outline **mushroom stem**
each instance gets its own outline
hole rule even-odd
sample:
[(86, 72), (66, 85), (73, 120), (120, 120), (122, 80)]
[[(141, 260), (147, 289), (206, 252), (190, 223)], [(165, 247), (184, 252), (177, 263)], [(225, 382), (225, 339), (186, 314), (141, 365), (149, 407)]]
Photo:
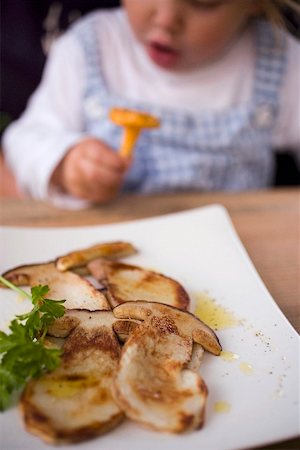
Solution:
[(124, 130), (123, 137), (119, 152), (121, 156), (127, 158), (131, 156), (136, 142), (140, 134), (141, 130), (142, 129), (134, 126), (128, 126), (124, 128)]

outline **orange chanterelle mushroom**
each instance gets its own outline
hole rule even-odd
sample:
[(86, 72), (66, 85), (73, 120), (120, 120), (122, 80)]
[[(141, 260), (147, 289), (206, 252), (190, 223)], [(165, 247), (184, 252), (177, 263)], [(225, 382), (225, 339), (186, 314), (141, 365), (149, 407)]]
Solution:
[(135, 144), (142, 129), (145, 128), (156, 128), (160, 126), (160, 121), (155, 117), (148, 114), (137, 111), (130, 110), (119, 108), (113, 108), (110, 112), (110, 119), (116, 124), (124, 127), (124, 131), (123, 138), (120, 149), (120, 154), (125, 157), (130, 157), (134, 149)]

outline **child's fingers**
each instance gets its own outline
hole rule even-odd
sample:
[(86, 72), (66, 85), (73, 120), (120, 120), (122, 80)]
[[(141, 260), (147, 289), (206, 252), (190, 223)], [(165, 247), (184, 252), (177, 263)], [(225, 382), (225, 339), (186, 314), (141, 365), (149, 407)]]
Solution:
[(85, 152), (85, 157), (91, 160), (94, 164), (98, 164), (106, 167), (113, 171), (119, 172), (123, 172), (127, 166), (127, 162), (119, 154), (109, 147), (103, 143), (99, 143), (94, 141), (90, 145), (86, 145)]
[(125, 173), (130, 164), (130, 160), (125, 160), (113, 150), (104, 143), (95, 139), (90, 138), (82, 142), (71, 148), (65, 158), (60, 170), (61, 184), (64, 190), (75, 196), (97, 202), (104, 202), (110, 200), (117, 194), (121, 187)]
[(83, 160), (81, 164), (81, 169), (83, 173), (82, 179), (83, 183), (87, 184), (91, 186), (95, 189), (99, 186), (102, 186), (106, 188), (112, 187), (116, 185), (121, 185), (123, 178), (123, 171), (119, 171), (103, 163), (96, 166), (92, 160)]
[(113, 198), (120, 189), (123, 179), (123, 174), (110, 169), (104, 166), (96, 166), (91, 160), (87, 159), (81, 161), (80, 168), (77, 174), (78, 176), (76, 180), (73, 180), (72, 187), (70, 186), (73, 192), (73, 194), (86, 199), (94, 201), (107, 201)]

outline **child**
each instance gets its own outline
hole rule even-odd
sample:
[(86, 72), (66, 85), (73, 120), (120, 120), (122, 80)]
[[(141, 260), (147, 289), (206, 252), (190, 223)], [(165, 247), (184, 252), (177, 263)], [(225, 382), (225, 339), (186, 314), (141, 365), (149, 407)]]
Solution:
[[(300, 46), (296, 40), (269, 22), (280, 21), (280, 7), (297, 3), (292, 0), (123, 0), (123, 8), (93, 13), (80, 20), (60, 38), (52, 49), (41, 84), (31, 99), (23, 116), (8, 128), (3, 141), (6, 158), (23, 190), (37, 198), (49, 200), (62, 207), (78, 208), (110, 201), (121, 191), (148, 193), (185, 190), (242, 190), (263, 188), (271, 184), (274, 170), (274, 147), (290, 147), (299, 155), (300, 149), (299, 125), (300, 121), (299, 100)], [(143, 132), (137, 144), (132, 161), (118, 154), (122, 130), (108, 119), (111, 107), (121, 107), (149, 112), (161, 120), (161, 128)]]

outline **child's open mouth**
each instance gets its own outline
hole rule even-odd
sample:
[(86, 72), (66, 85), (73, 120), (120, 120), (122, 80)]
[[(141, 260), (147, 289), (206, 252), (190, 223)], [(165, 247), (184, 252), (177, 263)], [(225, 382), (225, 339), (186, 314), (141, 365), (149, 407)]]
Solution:
[(157, 64), (161, 66), (166, 68), (170, 68), (175, 65), (179, 58), (179, 51), (175, 50), (172, 48), (168, 46), (166, 46), (157, 42), (150, 42), (147, 46), (148, 53), (151, 59)]

